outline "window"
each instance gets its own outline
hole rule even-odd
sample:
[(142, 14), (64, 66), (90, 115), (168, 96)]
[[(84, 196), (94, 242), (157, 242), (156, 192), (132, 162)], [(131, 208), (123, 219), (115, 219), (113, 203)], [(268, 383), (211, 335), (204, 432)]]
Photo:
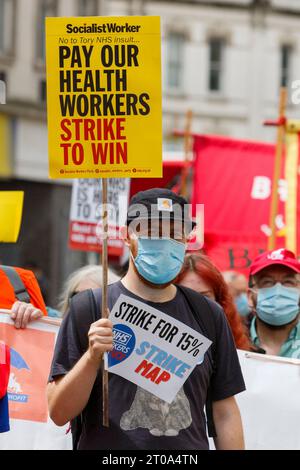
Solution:
[(184, 53), (185, 35), (182, 33), (170, 33), (168, 37), (167, 54), (167, 83), (170, 88), (178, 89), (183, 87), (183, 67)]
[(97, 16), (98, 14), (98, 0), (78, 0), (78, 15), (81, 16)]
[(214, 92), (221, 91), (222, 87), (223, 58), (224, 52), (224, 47), (225, 43), (223, 38), (211, 38), (209, 41), (209, 90)]
[(13, 12), (14, 0), (0, 0), (0, 55), (5, 56), (12, 54), (13, 36)]
[(288, 87), (290, 83), (291, 75), (290, 77), (291, 69), (291, 68), (292, 46), (290, 45), (282, 45), (281, 48), (281, 58), (280, 56), (281, 64), (281, 68), (280, 85), (283, 87)]
[(45, 62), (45, 17), (51, 17), (56, 16), (57, 10), (57, 0), (41, 0), (39, 3), (40, 7), (39, 8), (38, 20), (37, 31), (37, 59), (43, 63)]

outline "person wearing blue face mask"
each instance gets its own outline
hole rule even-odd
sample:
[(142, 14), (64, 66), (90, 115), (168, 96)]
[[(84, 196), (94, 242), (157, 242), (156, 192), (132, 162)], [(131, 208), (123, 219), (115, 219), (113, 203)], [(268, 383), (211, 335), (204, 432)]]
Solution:
[[(194, 225), (189, 216), (189, 206), (184, 198), (167, 189), (155, 188), (135, 194), (130, 202), (127, 214), (127, 223), (121, 230), (124, 241), (129, 250), (129, 267), (125, 276), (119, 281), (108, 286), (108, 308), (112, 308), (122, 293), (159, 310), (211, 339), (214, 344), (204, 355), (184, 384), (171, 406), (122, 377), (109, 372), (110, 429), (102, 427), (101, 374), (100, 367), (104, 352), (111, 351), (113, 347), (112, 323), (103, 319), (86, 321), (90, 310), (90, 301), (87, 291), (73, 297), (58, 336), (48, 386), (48, 399), (50, 415), (56, 424), (62, 425), (80, 414), (83, 423), (80, 437), (75, 439), (77, 449), (128, 449), (133, 450), (168, 449), (205, 450), (209, 449), (204, 411), (209, 394), (213, 417), (215, 445), (217, 449), (244, 449), (244, 444), (241, 418), (234, 395), (243, 391), (245, 386), (233, 338), (223, 310), (218, 304), (191, 290), (174, 284), (174, 280), (182, 269), (187, 244)], [(102, 290), (96, 289), (94, 293), (95, 299), (100, 299)], [(101, 304), (98, 300), (96, 311), (99, 316)]]
[(250, 325), (250, 334), (252, 342), (264, 352), (268, 354), (286, 357), (300, 358), (300, 330), (299, 313), (300, 309), (299, 305), (300, 297), (300, 264), (293, 253), (285, 249), (280, 249), (271, 252), (267, 252), (260, 255), (255, 259), (250, 269), (249, 290), (248, 294), (249, 304), (254, 314), (253, 318)]
[(226, 271), (222, 273), (227, 284), (231, 295), (235, 303), (237, 309), (241, 317), (247, 317), (250, 313), (250, 309), (248, 303), (247, 293), (247, 289), (248, 285), (246, 276), (240, 273), (233, 271)]

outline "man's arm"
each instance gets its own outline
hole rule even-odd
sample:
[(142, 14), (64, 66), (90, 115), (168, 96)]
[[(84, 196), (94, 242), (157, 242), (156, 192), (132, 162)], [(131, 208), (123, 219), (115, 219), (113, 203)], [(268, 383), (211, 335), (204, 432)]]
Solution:
[(212, 405), (213, 409), (213, 417), (217, 434), (217, 438), (214, 438), (214, 442), (217, 450), (244, 450), (244, 440), (242, 424), (240, 412), (235, 399), (234, 396), (222, 400), (214, 401)]
[(113, 346), (112, 322), (107, 319), (101, 319), (91, 325), (88, 335), (89, 341), (89, 346), (86, 352), (75, 365), (65, 376), (57, 378), (54, 382), (49, 383), (47, 388), (48, 402), (50, 417), (58, 426), (62, 426), (72, 419), (80, 414), (88, 402), (104, 352), (112, 351)]

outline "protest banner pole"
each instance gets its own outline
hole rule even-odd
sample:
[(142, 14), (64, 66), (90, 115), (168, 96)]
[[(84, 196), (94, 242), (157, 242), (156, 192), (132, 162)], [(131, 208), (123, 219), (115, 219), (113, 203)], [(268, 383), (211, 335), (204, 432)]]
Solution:
[(279, 111), (279, 120), (275, 123), (266, 120), (265, 125), (277, 125), (277, 138), (275, 154), (275, 158), (273, 175), (272, 186), (271, 200), (270, 213), (269, 225), (271, 230), (270, 235), (268, 239), (268, 250), (274, 250), (276, 246), (276, 218), (278, 210), (278, 185), (280, 177), (282, 157), (285, 133), (286, 119), (285, 112), (286, 114), (287, 94), (287, 88), (280, 88)]
[(187, 179), (189, 166), (190, 154), (191, 129), (193, 114), (191, 110), (188, 110), (186, 114), (186, 124), (184, 134), (184, 167), (182, 171), (181, 190), (180, 192), (182, 196), (186, 198), (187, 196)]
[[(108, 270), (108, 248), (107, 244), (108, 240), (108, 221), (107, 198), (107, 179), (102, 178), (102, 219), (103, 223), (102, 254), (101, 256), (102, 260), (102, 304), (101, 306), (102, 318), (108, 318), (107, 299)], [(107, 369), (103, 366), (102, 375), (102, 381), (103, 403), (102, 402), (103, 410), (103, 426), (109, 427), (109, 405), (108, 382), (108, 373)]]

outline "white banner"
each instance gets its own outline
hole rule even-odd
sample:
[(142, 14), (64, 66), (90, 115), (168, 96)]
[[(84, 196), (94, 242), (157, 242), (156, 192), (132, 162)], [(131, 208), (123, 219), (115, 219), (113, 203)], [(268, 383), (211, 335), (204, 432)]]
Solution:
[(114, 323), (114, 349), (108, 355), (108, 361), (109, 371), (127, 379), (165, 401), (171, 403), (197, 364), (202, 362), (205, 353), (210, 346), (211, 341), (183, 323), (160, 311), (144, 303), (122, 294), (113, 307), (109, 318)]
[(66, 434), (68, 426), (58, 427), (49, 419), (46, 395), (46, 387), (57, 333), (60, 325), (60, 321), (46, 318), (30, 324), (26, 329), (16, 329), (6, 310), (0, 310), (0, 340), (4, 341), (10, 348), (11, 360), (11, 371), (8, 389), (10, 424), (10, 431), (6, 433), (0, 433), (0, 450), (10, 450), (14, 449), (25, 450), (45, 450), (49, 449), (64, 450), (72, 449), (71, 433)]

